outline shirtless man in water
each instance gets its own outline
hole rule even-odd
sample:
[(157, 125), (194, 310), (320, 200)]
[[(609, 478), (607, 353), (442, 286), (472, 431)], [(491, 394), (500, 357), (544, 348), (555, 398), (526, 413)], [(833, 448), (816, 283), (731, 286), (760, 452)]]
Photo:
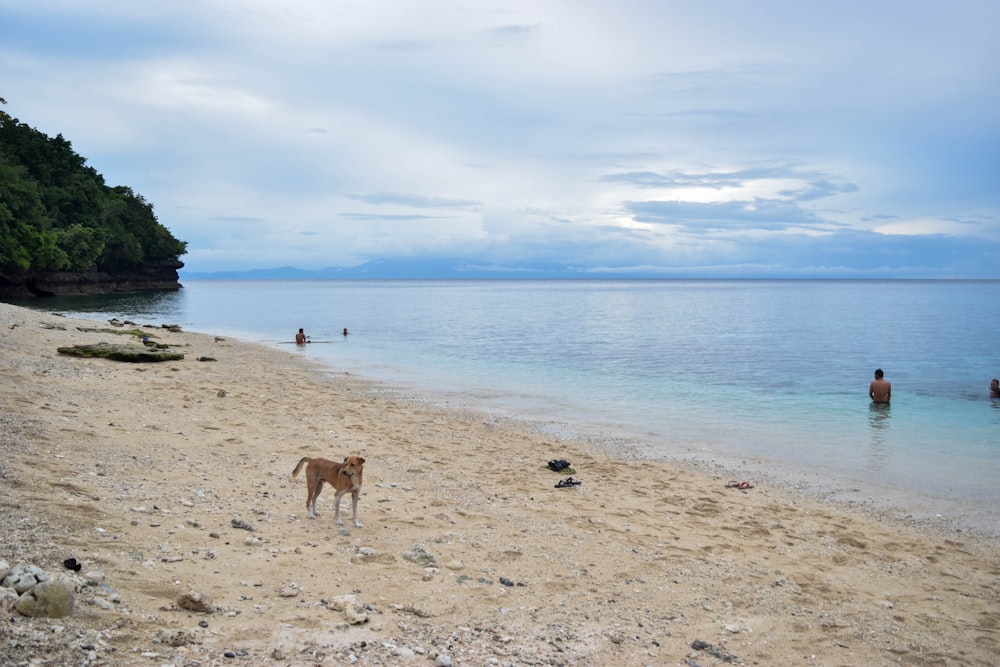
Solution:
[(882, 369), (876, 369), (874, 375), (875, 379), (870, 383), (869, 394), (872, 401), (876, 403), (889, 404), (891, 399), (891, 383), (885, 380)]
[(295, 336), (295, 341), (297, 345), (304, 345), (310, 342), (304, 332), (303, 328), (300, 328)]

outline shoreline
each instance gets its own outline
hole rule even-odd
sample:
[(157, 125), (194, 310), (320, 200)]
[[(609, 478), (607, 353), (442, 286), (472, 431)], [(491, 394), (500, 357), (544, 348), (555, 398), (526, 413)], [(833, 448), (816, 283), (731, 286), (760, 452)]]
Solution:
[[(1000, 647), (999, 541), (965, 533), (943, 532), (800, 495), (761, 479), (750, 490), (725, 489), (726, 474), (660, 461), (619, 458), (606, 442), (562, 438), (507, 415), (432, 404), (433, 397), (395, 393), (394, 387), (334, 371), (302, 355), (205, 334), (154, 329), (155, 339), (185, 353), (179, 362), (135, 364), (60, 356), (55, 347), (114, 339), (116, 335), (82, 330), (107, 328), (106, 323), (69, 319), (0, 303), (0, 368), (4, 434), (0, 439), (1, 557), (12, 565), (28, 560), (63, 577), (62, 560), (72, 555), (101, 577), (99, 587), (78, 579), (78, 611), (67, 619), (26, 619), (1, 625), (0, 641), (21, 647), (10, 663), (131, 665), (138, 661), (213, 664), (237, 657), (239, 664), (390, 664), (398, 660), (455, 665), (620, 664), (736, 664), (991, 664)], [(360, 514), (364, 529), (334, 526), (330, 491), (320, 497), (318, 520), (305, 519), (305, 483), (288, 476), (300, 456), (340, 457), (357, 453), (367, 458)], [(554, 488), (561, 477), (544, 465), (552, 458), (570, 459), (579, 488)], [(213, 599), (208, 612), (179, 608), (178, 596), (191, 588)], [(354, 595), (367, 620), (353, 625), (332, 601)]]
[[(618, 424), (588, 422), (583, 414), (576, 421), (571, 417), (535, 413), (529, 416), (509, 405), (501, 398), (481, 397), (469, 398), (456, 391), (441, 391), (410, 382), (382, 378), (370, 381), (395, 399), (459, 414), (467, 413), (510, 422), (543, 436), (569, 442), (586, 442), (602, 451), (609, 457), (632, 461), (650, 461), (684, 469), (718, 479), (747, 478), (784, 492), (793, 498), (805, 498), (831, 504), (841, 510), (862, 512), (874, 519), (892, 521), (933, 531), (943, 536), (971, 536), (1000, 542), (1000, 524), (994, 507), (986, 500), (975, 498), (952, 498), (932, 495), (917, 489), (903, 488), (803, 463), (799, 465), (761, 456), (713, 449), (676, 446), (661, 442), (663, 435), (643, 432)], [(319, 362), (334, 376), (337, 372), (330, 360), (319, 357)]]

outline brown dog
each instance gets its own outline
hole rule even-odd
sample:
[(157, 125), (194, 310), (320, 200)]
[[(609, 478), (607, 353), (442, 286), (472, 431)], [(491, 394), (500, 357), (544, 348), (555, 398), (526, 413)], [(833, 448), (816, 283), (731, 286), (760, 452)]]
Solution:
[(349, 491), (352, 496), (352, 520), (355, 528), (362, 528), (357, 516), (359, 497), (362, 486), (364, 458), (357, 456), (347, 456), (342, 464), (321, 458), (302, 457), (291, 474), (292, 478), (296, 478), (305, 465), (308, 492), (306, 505), (309, 518), (315, 518), (317, 514), (315, 507), (317, 499), (325, 483), (329, 483), (336, 490), (335, 501), (335, 520), (337, 525), (343, 525), (340, 515), (341, 498)]

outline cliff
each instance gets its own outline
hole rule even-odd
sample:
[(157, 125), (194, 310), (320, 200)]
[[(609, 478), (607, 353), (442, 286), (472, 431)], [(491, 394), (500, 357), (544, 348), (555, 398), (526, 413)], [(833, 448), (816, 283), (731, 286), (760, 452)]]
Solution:
[(140, 291), (175, 290), (182, 288), (177, 271), (184, 266), (178, 259), (143, 263), (136, 271), (113, 274), (95, 271), (77, 273), (67, 272), (31, 272), (21, 275), (0, 275), (0, 299), (27, 299), (57, 296), (82, 296)]

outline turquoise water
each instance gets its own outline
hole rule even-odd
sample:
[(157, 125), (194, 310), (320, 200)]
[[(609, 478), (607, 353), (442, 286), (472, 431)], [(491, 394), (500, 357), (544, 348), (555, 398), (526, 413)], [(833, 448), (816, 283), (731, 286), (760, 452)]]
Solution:
[[(483, 406), (540, 421), (562, 433), (602, 433), (626, 441), (639, 456), (700, 459), (772, 475), (802, 473), (874, 495), (919, 494), (929, 511), (977, 514), (977, 523), (995, 523), (1000, 501), (1000, 402), (987, 398), (989, 380), (1000, 375), (1000, 281), (188, 281), (181, 292), (50, 301), (30, 306), (99, 319), (115, 316), (140, 322), (177, 323), (188, 329), (263, 342), (322, 360), (333, 367), (432, 393), (443, 400)], [(871, 409), (866, 387), (877, 366), (893, 384), (893, 404), (887, 411)], [(302, 349), (286, 344), (301, 326), (317, 344)]]

